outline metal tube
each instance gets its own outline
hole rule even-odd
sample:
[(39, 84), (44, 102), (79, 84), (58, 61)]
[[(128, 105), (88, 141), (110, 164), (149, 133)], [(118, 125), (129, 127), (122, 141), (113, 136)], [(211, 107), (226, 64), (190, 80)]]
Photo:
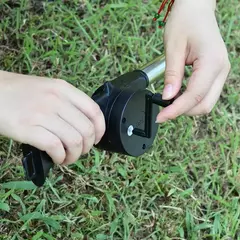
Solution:
[(161, 55), (155, 59), (151, 62), (141, 68), (141, 70), (147, 74), (149, 80), (149, 84), (151, 84), (156, 81), (159, 80), (164, 77), (165, 67), (166, 67), (165, 56), (163, 55)]

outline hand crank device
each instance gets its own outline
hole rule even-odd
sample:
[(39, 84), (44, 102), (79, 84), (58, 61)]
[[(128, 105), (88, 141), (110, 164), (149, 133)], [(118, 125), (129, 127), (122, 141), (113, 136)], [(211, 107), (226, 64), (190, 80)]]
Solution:
[[(155, 121), (159, 110), (159, 106), (166, 107), (171, 104), (174, 100), (162, 100), (161, 94), (152, 92), (146, 88), (153, 82), (162, 78), (165, 71), (165, 57), (162, 55), (145, 66), (140, 70), (135, 70), (122, 75), (114, 80), (106, 82), (93, 93), (92, 98), (100, 107), (104, 115), (106, 124), (106, 131), (100, 142), (94, 147), (108, 151), (136, 157), (144, 154), (152, 146), (158, 130), (158, 125)], [(44, 152), (39, 150), (32, 146), (26, 144), (22, 144), (23, 157), (22, 162), (24, 168), (26, 179), (33, 182), (37, 186), (42, 186), (50, 170), (54, 164), (51, 158)]]

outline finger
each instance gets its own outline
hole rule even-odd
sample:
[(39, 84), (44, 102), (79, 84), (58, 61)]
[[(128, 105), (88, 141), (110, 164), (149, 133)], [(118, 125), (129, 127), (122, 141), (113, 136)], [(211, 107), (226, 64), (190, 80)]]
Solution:
[(230, 70), (230, 64), (226, 66), (216, 79), (211, 87), (209, 91), (201, 103), (186, 113), (186, 115), (191, 116), (201, 115), (204, 114), (208, 114), (210, 113), (220, 97), (221, 93), (227, 78)]
[(166, 49), (165, 53), (166, 59), (165, 82), (165, 86), (163, 92), (163, 99), (167, 100), (171, 99), (176, 96), (179, 91), (181, 87), (184, 74), (185, 62), (185, 57), (186, 45), (185, 41), (181, 40), (181, 41), (168, 42), (166, 45)]
[(105, 131), (105, 121), (104, 116), (100, 108), (97, 103), (96, 103), (86, 94), (69, 84), (64, 81), (60, 80), (57, 80), (61, 82), (60, 87), (61, 85), (60, 90), (65, 97), (73, 104), (84, 114), (90, 119), (94, 126), (95, 130), (95, 143), (98, 143), (102, 137)]
[(174, 119), (179, 116), (189, 111), (201, 102), (209, 90), (216, 77), (217, 76), (219, 71), (211, 68), (211, 65), (206, 62), (201, 66), (200, 64), (198, 68), (198, 62), (195, 62), (193, 68), (193, 73), (189, 81), (186, 91), (178, 98), (173, 102), (173, 104), (162, 110), (157, 117), (157, 122), (159, 123), (167, 121), (169, 119)]
[(22, 142), (24, 143), (33, 146), (42, 151), (45, 151), (52, 159), (56, 164), (62, 164), (65, 159), (66, 155), (63, 144), (59, 138), (51, 132), (44, 128), (40, 126), (35, 126), (30, 129), (28, 129), (24, 131), (26, 134), (24, 138), (26, 140)]
[(43, 127), (54, 134), (55, 135), (60, 139), (64, 147), (66, 152), (66, 156), (64, 161), (62, 164), (66, 165), (74, 163), (81, 155), (82, 153), (83, 143), (83, 139), (79, 132), (69, 124), (66, 122), (60, 117), (56, 115), (52, 115), (47, 118), (41, 119), (39, 119), (42, 127)]
[(91, 148), (93, 147), (95, 140), (95, 129), (93, 123), (78, 109), (73, 105), (69, 103), (63, 103), (63, 105), (60, 109), (58, 113), (61, 118), (73, 127), (79, 132), (83, 139), (83, 145), (82, 154), (84, 154), (88, 153)]

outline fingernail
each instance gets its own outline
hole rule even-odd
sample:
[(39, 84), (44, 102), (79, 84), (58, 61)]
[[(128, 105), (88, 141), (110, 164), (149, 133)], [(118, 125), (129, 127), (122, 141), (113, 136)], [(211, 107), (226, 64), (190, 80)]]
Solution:
[(167, 84), (164, 89), (163, 92), (163, 96), (161, 97), (165, 100), (169, 100), (168, 99), (172, 98), (173, 92), (173, 88), (172, 84)]
[(157, 123), (157, 124), (165, 122), (167, 120), (165, 118), (161, 116), (157, 116), (155, 123)]
[(158, 124), (165, 122), (167, 120), (163, 119), (159, 118), (160, 119), (156, 119), (155, 123)]

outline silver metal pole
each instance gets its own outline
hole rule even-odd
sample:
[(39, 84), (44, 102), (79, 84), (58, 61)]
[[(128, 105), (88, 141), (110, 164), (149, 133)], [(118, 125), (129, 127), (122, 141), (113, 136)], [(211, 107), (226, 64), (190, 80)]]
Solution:
[(163, 55), (161, 55), (155, 59), (151, 62), (141, 68), (142, 71), (146, 73), (149, 79), (149, 84), (151, 84), (156, 81), (162, 79), (164, 76), (166, 64), (165, 60), (165, 56)]

